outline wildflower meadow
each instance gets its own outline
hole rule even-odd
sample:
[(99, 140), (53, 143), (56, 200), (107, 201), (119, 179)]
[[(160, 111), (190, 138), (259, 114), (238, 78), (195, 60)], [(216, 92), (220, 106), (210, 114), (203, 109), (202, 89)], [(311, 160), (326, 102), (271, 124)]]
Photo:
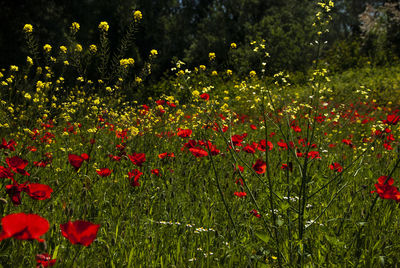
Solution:
[[(396, 267), (400, 260), (400, 150), (400, 69), (396, 65), (380, 67), (369, 66), (334, 74), (320, 54), (332, 18), (331, 11), (335, 5), (332, 1), (314, 2), (316, 12), (311, 23), (314, 30), (310, 47), (315, 52), (311, 68), (302, 76), (285, 70), (269, 75), (271, 43), (262, 38), (249, 41), (253, 57), (259, 58), (259, 68), (238, 76), (232, 67), (217, 64), (219, 53), (209, 51), (205, 63), (191, 67), (183, 60), (175, 59), (169, 75), (156, 83), (148, 83), (153, 66), (162, 52), (155, 47), (148, 47), (147, 57), (139, 60), (129, 54), (129, 48), (141, 37), (136, 34), (146, 14), (138, 9), (132, 10), (130, 19), (117, 45), (110, 43), (110, 30), (114, 25), (104, 20), (92, 27), (98, 37), (96, 43), (82, 44), (79, 40), (80, 22), (70, 22), (63, 43), (57, 45), (37, 37), (38, 26), (27, 23), (20, 30), (21, 38), (25, 38), (27, 52), (25, 64), (2, 67), (0, 74), (0, 267), (375, 267)], [(241, 44), (229, 39), (226, 43), (229, 62), (236, 64)]]

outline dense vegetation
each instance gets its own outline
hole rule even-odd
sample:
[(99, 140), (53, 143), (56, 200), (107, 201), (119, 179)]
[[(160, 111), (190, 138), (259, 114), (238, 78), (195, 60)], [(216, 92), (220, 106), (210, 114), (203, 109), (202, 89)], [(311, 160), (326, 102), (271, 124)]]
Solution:
[[(238, 1), (117, 1), (115, 12), (101, 13), (110, 8), (106, 1), (84, 1), (77, 6), (73, 0), (58, 6), (51, 2), (39, 12), (34, 4), (27, 4), (38, 21), (45, 21), (47, 13), (57, 18), (53, 31), (28, 23), (14, 22), (26, 42), (24, 54), (16, 49), (10, 53), (18, 64), (5, 65), (0, 74), (0, 211), (1, 221), (0, 244), (0, 266), (7, 267), (57, 266), (62, 267), (268, 267), (349, 266), (373, 267), (398, 265), (400, 258), (398, 228), (400, 193), (399, 189), (400, 87), (399, 67), (393, 63), (397, 54), (395, 38), (397, 6), (373, 1), (367, 13), (380, 21), (368, 32), (355, 16), (367, 8), (358, 1), (318, 2)], [(93, 10), (84, 23), (74, 21), (63, 24), (81, 12), (82, 7)], [(169, 74), (162, 79), (153, 72), (157, 64), (162, 72), (168, 67)], [(94, 30), (90, 24), (102, 15)], [(12, 3), (2, 4), (12, 10)], [(173, 58), (173, 66), (165, 63)]]

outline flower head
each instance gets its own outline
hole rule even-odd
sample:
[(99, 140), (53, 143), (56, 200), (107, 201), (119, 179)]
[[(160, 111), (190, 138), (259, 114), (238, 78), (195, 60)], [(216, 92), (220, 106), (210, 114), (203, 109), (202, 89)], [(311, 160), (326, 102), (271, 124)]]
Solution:
[(150, 55), (153, 56), (153, 57), (158, 55), (158, 51), (156, 49), (152, 49), (150, 52)]
[(139, 22), (142, 18), (142, 14), (141, 11), (137, 10), (136, 10), (133, 15), (134, 19), (135, 22)]
[(23, 28), (23, 31), (26, 33), (31, 33), (33, 30), (33, 26), (30, 24), (25, 24)]
[(99, 29), (105, 32), (108, 32), (109, 28), (109, 26), (107, 22), (103, 21), (102, 23), (101, 21), (98, 27)]
[(89, 51), (92, 53), (96, 53), (97, 51), (97, 46), (93, 44), (89, 46)]
[(50, 226), (48, 221), (40, 216), (35, 214), (15, 213), (3, 217), (1, 221), (2, 225), (2, 231), (0, 234), (0, 241), (9, 238), (13, 237), (20, 240), (36, 240), (40, 242), (44, 242), (45, 241), (39, 237), (47, 232)]
[(50, 53), (51, 49), (52, 49), (51, 45), (47, 44), (46, 43), (43, 47), (43, 48), (46, 53)]
[(79, 23), (75, 22), (73, 22), (70, 28), (70, 29), (72, 33), (76, 33), (80, 28), (80, 27)]
[(215, 60), (216, 56), (217, 55), (213, 52), (210, 52), (209, 55), (209, 60), (211, 61)]
[(262, 174), (266, 172), (266, 168), (267, 166), (265, 162), (263, 160), (259, 159), (258, 159), (254, 165), (252, 167), (254, 171), (258, 174)]
[(99, 230), (100, 225), (85, 221), (81, 220), (76, 220), (78, 221), (70, 222), (70, 221), (64, 224), (60, 224), (60, 228), (63, 236), (69, 240), (73, 244), (79, 244), (85, 246), (89, 246), (94, 240), (97, 236), (98, 228)]
[(38, 268), (43, 267), (47, 267), (52, 266), (56, 263), (56, 259), (51, 259), (51, 256), (47, 253), (43, 253), (41, 254), (37, 254), (35, 258), (36, 258), (36, 262), (37, 266), (36, 267)]
[(129, 158), (134, 165), (138, 166), (142, 166), (142, 165), (146, 160), (145, 154), (143, 153), (133, 153), (132, 155), (128, 155)]

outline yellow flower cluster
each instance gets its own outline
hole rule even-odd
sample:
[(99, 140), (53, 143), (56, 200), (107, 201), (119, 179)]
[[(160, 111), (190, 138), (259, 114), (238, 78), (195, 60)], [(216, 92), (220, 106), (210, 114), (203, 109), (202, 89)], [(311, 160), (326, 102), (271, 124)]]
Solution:
[(137, 10), (136, 10), (133, 15), (134, 17), (135, 22), (139, 22), (142, 18), (142, 14), (141, 11)]
[(102, 23), (101, 21), (98, 27), (99, 29), (105, 32), (108, 32), (109, 28), (109, 26), (107, 22), (103, 21)]
[(49, 53), (50, 52), (52, 48), (51, 45), (47, 44), (46, 43), (43, 47), (44, 51), (47, 53)]
[(30, 24), (25, 24), (23, 28), (23, 31), (26, 33), (31, 33), (33, 30), (33, 26)]
[(150, 52), (151, 57), (152, 56), (154, 56), (158, 55), (158, 51), (154, 49), (153, 48)]
[(93, 44), (89, 46), (89, 51), (93, 53), (96, 53), (97, 51), (97, 46)]
[(231, 49), (236, 49), (237, 47), (236, 43), (231, 43), (231, 46), (230, 44)]
[(217, 55), (213, 52), (210, 52), (209, 55), (209, 60), (211, 61), (215, 60), (216, 56)]
[(120, 61), (120, 65), (125, 67), (125, 68), (129, 66), (129, 65), (133, 65), (135, 62), (133, 58), (129, 58), (127, 59), (121, 59)]
[(71, 32), (76, 33), (80, 28), (80, 27), (79, 23), (75, 22), (73, 22), (70, 28), (71, 30)]
[(33, 61), (31, 57), (27, 56), (27, 62), (29, 65), (33, 65)]
[(83, 48), (82, 47), (80, 44), (77, 44), (75, 48), (76, 51), (78, 52), (82, 52)]

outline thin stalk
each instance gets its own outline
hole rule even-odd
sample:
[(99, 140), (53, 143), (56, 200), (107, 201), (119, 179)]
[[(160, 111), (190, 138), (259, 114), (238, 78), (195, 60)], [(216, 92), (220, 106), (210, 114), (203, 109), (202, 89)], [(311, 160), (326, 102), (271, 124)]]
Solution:
[(273, 185), (272, 183), (269, 165), (269, 160), (268, 155), (269, 157), (268, 140), (268, 126), (266, 122), (266, 116), (265, 114), (266, 112), (264, 103), (265, 99), (265, 95), (263, 98), (262, 108), (262, 112), (264, 120), (265, 139), (266, 141), (266, 152), (265, 156), (266, 164), (266, 172), (269, 188), (269, 200), (271, 209), (273, 226), (275, 227), (274, 229), (274, 233), (276, 242), (276, 246), (278, 262), (279, 267), (282, 267), (282, 262), (281, 257), (279, 236), (277, 224), (277, 216), (275, 212), (274, 201), (274, 197), (272, 193), (273, 191)]

